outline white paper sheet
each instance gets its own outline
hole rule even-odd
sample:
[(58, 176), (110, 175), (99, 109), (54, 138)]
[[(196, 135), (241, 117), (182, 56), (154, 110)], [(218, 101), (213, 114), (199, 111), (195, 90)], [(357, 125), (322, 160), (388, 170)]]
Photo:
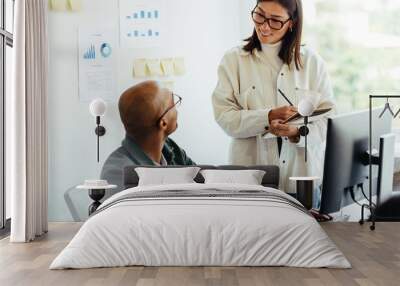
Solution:
[(169, 31), (167, 17), (166, 12), (167, 14), (166, 4), (165, 0), (139, 0), (135, 1), (129, 0), (120, 0), (119, 6), (120, 8), (120, 39), (121, 47), (130, 48), (138, 48), (161, 47), (165, 41), (168, 41), (168, 35)]
[(91, 30), (82, 27), (79, 31), (79, 95), (81, 101), (89, 101), (96, 98), (102, 98), (106, 100), (113, 100), (116, 96), (116, 78), (117, 70), (116, 49), (117, 47), (115, 33), (113, 29)]

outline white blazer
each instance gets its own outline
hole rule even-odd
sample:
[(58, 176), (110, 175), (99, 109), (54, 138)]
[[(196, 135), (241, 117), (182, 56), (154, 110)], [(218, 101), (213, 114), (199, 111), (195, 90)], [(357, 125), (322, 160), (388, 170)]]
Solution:
[(288, 104), (282, 96), (277, 94), (266, 94), (262, 91), (267, 89), (263, 78), (268, 75), (266, 65), (258, 50), (254, 50), (253, 54), (244, 51), (242, 47), (236, 47), (225, 54), (219, 66), (218, 73), (219, 80), (212, 97), (212, 101), (215, 119), (225, 132), (233, 138), (229, 153), (230, 163), (244, 165), (267, 164), (278, 165), (280, 169), (280, 189), (286, 192), (295, 193), (295, 183), (288, 179), (292, 176), (317, 176), (322, 178), (327, 122), (326, 117), (334, 113), (336, 109), (333, 99), (333, 93), (327, 70), (324, 62), (317, 54), (302, 46), (301, 53), (303, 68), (298, 71), (293, 63), (289, 66), (284, 63), (277, 80), (277, 87), (284, 93), (296, 107), (299, 101), (296, 97), (295, 88), (310, 90), (318, 92), (322, 95), (318, 107), (323, 108), (331, 107), (332, 111), (317, 121), (309, 125), (310, 132), (308, 138), (308, 162), (306, 163), (304, 157), (304, 142), (303, 138), (299, 143), (292, 143), (284, 137), (281, 152), (280, 158), (276, 138), (263, 139), (262, 135), (269, 124), (268, 119), (268, 114), (271, 109)]

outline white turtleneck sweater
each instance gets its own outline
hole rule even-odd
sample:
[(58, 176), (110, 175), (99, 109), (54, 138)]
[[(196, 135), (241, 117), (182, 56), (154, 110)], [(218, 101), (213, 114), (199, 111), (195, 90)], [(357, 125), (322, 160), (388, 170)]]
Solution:
[(265, 65), (265, 69), (267, 72), (266, 76), (266, 80), (269, 88), (266, 92), (267, 92), (266, 96), (273, 96), (275, 104), (277, 104), (277, 100), (276, 98), (278, 93), (277, 88), (277, 80), (280, 72), (284, 62), (280, 59), (279, 54), (282, 45), (282, 41), (274, 44), (262, 44), (262, 51), (260, 54)]

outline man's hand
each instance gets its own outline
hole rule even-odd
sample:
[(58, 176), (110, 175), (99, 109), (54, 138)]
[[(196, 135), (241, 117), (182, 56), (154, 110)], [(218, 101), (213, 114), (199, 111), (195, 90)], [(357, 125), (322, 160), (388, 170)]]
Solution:
[(281, 137), (288, 137), (291, 142), (295, 143), (299, 142), (300, 138), (300, 134), (298, 128), (294, 126), (287, 124), (282, 124), (283, 120), (277, 119), (279, 120), (273, 120), (270, 125), (269, 128), (270, 132), (275, 135)]
[(283, 121), (289, 118), (294, 115), (297, 111), (297, 108), (292, 106), (284, 106), (279, 108), (273, 109), (269, 112), (268, 117), (269, 122), (271, 125), (271, 122), (278, 119)]

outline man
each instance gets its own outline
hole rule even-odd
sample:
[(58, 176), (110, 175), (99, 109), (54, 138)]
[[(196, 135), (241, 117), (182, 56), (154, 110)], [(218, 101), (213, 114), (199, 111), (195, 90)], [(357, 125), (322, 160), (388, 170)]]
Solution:
[(176, 107), (180, 105), (182, 99), (167, 89), (159, 87), (158, 83), (153, 81), (145, 81), (126, 90), (121, 96), (119, 100), (119, 110), (121, 119), (126, 131), (126, 137), (122, 142), (122, 146), (113, 152), (104, 163), (101, 175), (101, 178), (107, 180), (110, 184), (114, 184), (118, 186), (117, 192), (123, 190), (123, 170), (125, 166), (136, 165), (196, 165), (177, 144), (171, 139), (167, 137), (177, 129), (177, 112)]

